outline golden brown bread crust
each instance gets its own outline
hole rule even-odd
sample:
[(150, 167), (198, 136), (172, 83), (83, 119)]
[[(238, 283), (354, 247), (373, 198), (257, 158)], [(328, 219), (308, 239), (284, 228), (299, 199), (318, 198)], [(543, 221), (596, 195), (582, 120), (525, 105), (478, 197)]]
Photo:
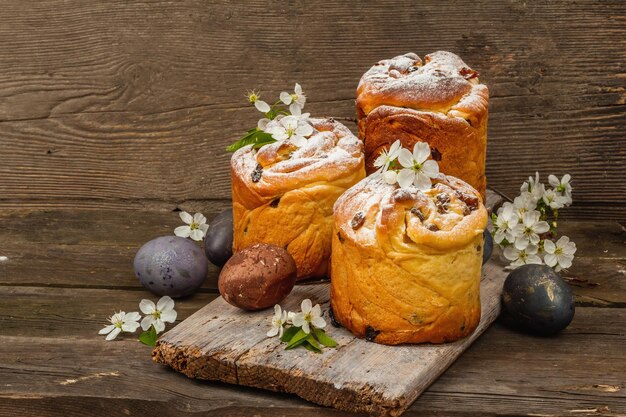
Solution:
[(367, 177), (338, 198), (334, 208), (335, 218), (331, 263), (331, 303), (336, 320), (356, 335), (384, 344), (418, 343), (425, 342), (440, 343), (456, 340), (472, 333), (480, 321), (480, 281), (482, 261), (482, 234), (487, 222), (487, 212), (477, 191), (461, 180), (440, 174), (430, 191), (421, 192), (413, 188), (401, 189), (396, 185), (388, 185), (377, 175)]
[(476, 72), (472, 70), (457, 56), (449, 52), (439, 51), (426, 56), (424, 64), (416, 54), (411, 53), (379, 62), (363, 75), (357, 89), (357, 105), (359, 137), (364, 140), (367, 173), (375, 172), (373, 163), (382, 150), (387, 149), (395, 140), (400, 139), (404, 147), (411, 149), (417, 141), (427, 142), (431, 147), (433, 159), (437, 160), (443, 173), (463, 179), (479, 191), (484, 199), (486, 190), (485, 166), (489, 91), (487, 87), (479, 82)]
[(250, 146), (243, 147), (233, 154), (231, 161), (232, 191), (234, 226), (234, 252), (256, 243), (269, 243), (287, 249), (297, 263), (298, 279), (326, 276), (331, 251), (332, 217), (333, 204), (344, 191), (365, 177), (364, 160), (361, 141), (357, 138), (343, 125), (331, 119), (311, 119), (311, 123), (316, 130), (303, 147), (298, 148), (288, 142), (275, 142), (256, 151)]

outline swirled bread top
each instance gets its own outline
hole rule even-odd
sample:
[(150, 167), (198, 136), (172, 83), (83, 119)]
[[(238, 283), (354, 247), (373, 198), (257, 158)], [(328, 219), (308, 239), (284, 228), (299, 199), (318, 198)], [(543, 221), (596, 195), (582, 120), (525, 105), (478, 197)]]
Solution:
[(396, 250), (410, 252), (410, 246), (416, 244), (442, 250), (465, 245), (471, 242), (477, 235), (482, 234), (487, 222), (487, 213), (479, 193), (468, 184), (454, 177), (439, 174), (433, 181), (433, 187), (425, 192), (412, 187), (403, 190), (397, 184), (391, 185), (384, 182), (380, 176), (374, 175), (366, 178), (351, 188), (338, 199), (334, 207), (335, 225), (340, 234), (340, 239), (349, 239), (360, 245), (391, 245)]
[(250, 145), (243, 147), (234, 153), (231, 160), (231, 172), (233, 179), (233, 187), (244, 186), (260, 200), (273, 198), (291, 190), (317, 184), (332, 183), (354, 175), (364, 167), (363, 144), (348, 128), (332, 119), (309, 119), (315, 131), (307, 140), (305, 146), (297, 147), (288, 141), (272, 143), (256, 150)]
[(423, 62), (414, 52), (379, 61), (362, 76), (357, 89), (357, 107), (362, 115), (367, 115), (376, 108), (385, 105), (435, 112), (467, 118), (463, 115), (471, 114), (487, 110), (488, 88), (479, 82), (478, 73), (467, 66), (460, 57), (450, 52), (438, 51), (425, 56)]

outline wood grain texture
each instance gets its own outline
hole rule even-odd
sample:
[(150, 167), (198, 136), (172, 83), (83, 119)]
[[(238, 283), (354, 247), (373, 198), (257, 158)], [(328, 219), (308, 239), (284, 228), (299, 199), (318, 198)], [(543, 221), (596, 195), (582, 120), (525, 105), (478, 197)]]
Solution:
[(622, 134), (626, 123), (624, 77), (624, 46), (626, 5), (621, 1), (558, 1), (539, 3), (489, 0), (471, 4), (433, 1), (321, 2), (266, 3), (258, 0), (237, 4), (223, 0), (208, 3), (199, 0), (138, 2), (56, 1), (34, 2), (25, 7), (22, 1), (8, 0), (0, 10), (0, 147), (3, 159), (0, 169), (0, 207), (5, 208), (144, 208), (168, 210), (180, 205), (195, 206), (230, 198), (229, 155), (222, 149), (256, 121), (257, 113), (244, 104), (244, 90), (261, 86), (266, 97), (273, 97), (299, 80), (309, 95), (308, 107), (313, 114), (353, 118), (355, 87), (362, 73), (378, 60), (412, 50), (422, 54), (441, 49), (456, 52), (478, 71), (491, 90), (487, 175), (491, 186), (513, 196), (522, 180), (538, 169), (542, 174), (570, 172), (574, 178), (574, 197), (580, 208), (569, 213), (587, 219), (626, 219), (625, 147)]
[[(72, 337), (72, 329), (64, 336), (59, 332), (42, 337), (34, 327), (30, 336), (0, 336), (0, 416), (84, 416), (85, 410), (96, 417), (152, 414), (156, 408), (162, 416), (231, 416), (254, 415), (265, 417), (287, 416), (291, 417), (344, 416), (348, 414), (309, 403), (294, 396), (212, 382), (191, 380), (180, 374), (150, 361), (150, 349), (128, 338), (110, 343), (87, 335)], [(571, 410), (598, 409), (605, 411), (587, 413), (594, 416), (618, 416), (626, 413), (626, 394), (623, 376), (626, 372), (626, 358), (623, 346), (626, 341), (623, 324), (626, 319), (626, 309), (580, 307), (569, 328), (557, 337), (533, 337), (510, 330), (498, 323), (490, 327), (403, 415), (409, 417), (441, 415), (478, 416), (586, 415)], [(49, 325), (54, 326), (55, 317), (48, 314)]]
[[(169, 234), (180, 222), (177, 212), (150, 212), (135, 210), (81, 210), (71, 211), (58, 209), (45, 211), (7, 210), (0, 214), (0, 255), (9, 258), (0, 262), (0, 286), (30, 286), (84, 288), (121, 289), (136, 291), (145, 291), (133, 274), (132, 263), (136, 251), (147, 241), (158, 236)], [(563, 221), (559, 225), (561, 234), (569, 236), (579, 246), (572, 269), (562, 274), (570, 280), (579, 305), (626, 307), (626, 228), (615, 222)], [(201, 291), (216, 292), (219, 269), (209, 264), (208, 277)], [(221, 207), (204, 207), (203, 211), (210, 220)], [(494, 196), (490, 192), (488, 205), (494, 205)]]
[[(154, 361), (167, 365), (191, 378), (210, 380), (295, 394), (312, 402), (351, 412), (362, 412), (383, 416), (398, 416), (485, 331), (499, 315), (502, 286), (507, 273), (495, 261), (489, 261), (483, 268), (481, 287), (481, 319), (477, 328), (470, 336), (453, 343), (392, 346), (381, 345), (357, 338), (346, 329), (327, 327), (327, 333), (339, 343), (337, 349), (326, 349), (319, 355), (303, 349), (286, 351), (278, 339), (267, 337), (268, 323), (268, 312), (245, 312), (226, 303), (222, 298), (218, 298), (160, 337), (153, 354)], [(330, 288), (328, 283), (297, 287), (281, 304), (287, 311), (298, 311), (300, 301), (308, 297), (314, 304), (320, 304), (328, 322)]]

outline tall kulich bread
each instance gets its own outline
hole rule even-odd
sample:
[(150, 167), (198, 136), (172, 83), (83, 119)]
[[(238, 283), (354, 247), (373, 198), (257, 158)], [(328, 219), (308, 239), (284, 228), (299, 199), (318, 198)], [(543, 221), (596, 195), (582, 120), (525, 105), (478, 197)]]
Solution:
[(385, 183), (380, 175), (371, 175), (351, 188), (338, 199), (334, 207), (335, 218), (331, 262), (331, 306), (336, 320), (356, 335), (378, 343), (391, 345), (428, 342), (437, 343), (450, 342), (471, 334), (481, 320), (480, 285), (483, 247), (483, 231), (487, 222), (487, 213), (479, 193), (466, 183), (453, 177), (440, 174), (429, 191), (420, 191), (413, 187), (406, 189)]
[(405, 148), (411, 149), (418, 140), (430, 144), (433, 159), (438, 161), (441, 172), (462, 179), (478, 190), (484, 198), (486, 190), (485, 166), (489, 91), (486, 85), (480, 83), (477, 72), (468, 67), (456, 54), (440, 51), (425, 56), (423, 62), (414, 52), (378, 62), (363, 75), (357, 88), (358, 136), (364, 140), (367, 174), (375, 171), (374, 162), (382, 150), (387, 149), (398, 138)]
[(233, 154), (231, 164), (234, 235), (233, 248), (235, 252), (257, 243), (273, 244), (286, 249), (296, 261), (298, 279), (326, 276), (331, 252), (331, 239), (333, 224), (333, 206), (338, 197), (346, 190), (365, 177), (364, 160), (362, 141), (352, 134), (347, 127), (331, 119), (309, 119), (315, 130), (302, 147), (297, 147), (288, 141), (266, 145), (257, 151), (249, 145), (240, 149)]

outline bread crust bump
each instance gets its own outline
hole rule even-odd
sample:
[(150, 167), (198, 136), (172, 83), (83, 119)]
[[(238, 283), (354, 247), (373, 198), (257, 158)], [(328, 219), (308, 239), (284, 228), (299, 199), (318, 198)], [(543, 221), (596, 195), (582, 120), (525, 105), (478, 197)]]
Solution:
[(335, 204), (335, 226), (333, 236), (331, 275), (331, 302), (334, 315), (338, 322), (358, 336), (383, 344), (420, 343), (424, 342), (441, 343), (456, 340), (472, 333), (480, 321), (480, 282), (482, 261), (483, 231), (487, 222), (487, 211), (478, 192), (466, 183), (453, 177), (440, 174), (431, 190), (424, 192), (411, 188), (405, 190), (385, 183), (379, 176), (371, 176), (358, 183), (339, 198)]
[(487, 86), (480, 83), (477, 72), (468, 67), (457, 55), (443, 51), (438, 51), (426, 56), (423, 62), (416, 54), (411, 53), (380, 61), (363, 75), (357, 89), (358, 136), (364, 140), (367, 174), (375, 171), (373, 163), (382, 150), (387, 149), (398, 138), (405, 147), (411, 149), (417, 141), (427, 142), (431, 148), (433, 159), (437, 160), (442, 172), (463, 179), (479, 191), (484, 199), (486, 190), (485, 167), (489, 92)]
[(249, 145), (240, 149), (233, 154), (231, 161), (232, 193), (234, 226), (234, 252), (256, 243), (270, 243), (287, 249), (296, 262), (299, 279), (326, 276), (330, 257), (333, 220), (333, 204), (344, 191), (365, 177), (363, 143), (343, 125), (331, 119), (309, 119), (316, 130), (303, 147), (298, 148), (288, 142), (276, 142), (255, 150)]

